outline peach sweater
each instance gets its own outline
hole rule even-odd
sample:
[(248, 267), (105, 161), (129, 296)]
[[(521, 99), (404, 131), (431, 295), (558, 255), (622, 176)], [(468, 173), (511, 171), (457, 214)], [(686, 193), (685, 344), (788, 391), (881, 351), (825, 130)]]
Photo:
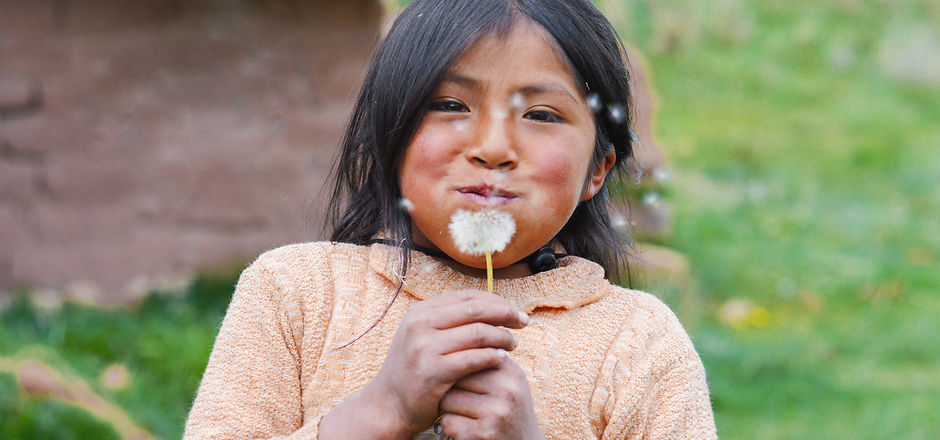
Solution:
[[(378, 325), (358, 341), (341, 349), (375, 322), (391, 299), (400, 281), (398, 250), (382, 245), (362, 246), (332, 243), (309, 243), (283, 247), (264, 254), (243, 272), (220, 330), (188, 419), (184, 439), (316, 439), (320, 418), (370, 380), (380, 368), (399, 323), (410, 304), (446, 291), (467, 288), (485, 289), (485, 280), (463, 275), (421, 253), (414, 252), (401, 294)], [(716, 435), (703, 366), (688, 336), (672, 312), (661, 302), (649, 294), (609, 285), (599, 265), (579, 257), (566, 257), (553, 270), (518, 279), (496, 280), (495, 290), (531, 316), (526, 328), (514, 331), (521, 344), (509, 355), (527, 373), (538, 423), (548, 439), (715, 439)]]

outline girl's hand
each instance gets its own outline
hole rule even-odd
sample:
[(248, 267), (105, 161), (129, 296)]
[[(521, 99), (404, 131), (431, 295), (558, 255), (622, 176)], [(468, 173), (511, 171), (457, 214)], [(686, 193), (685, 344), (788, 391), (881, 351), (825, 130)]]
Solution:
[(440, 404), (441, 408), (444, 413), (441, 423), (444, 433), (459, 440), (492, 439), (544, 439), (537, 423), (527, 380), (524, 373), (516, 363), (508, 358), (504, 358), (496, 367), (473, 374), (458, 381), (451, 390), (446, 393)]
[(389, 410), (404, 432), (416, 433), (430, 426), (439, 414), (439, 402), (458, 380), (474, 373), (503, 365), (507, 360), (506, 351), (516, 348), (517, 340), (511, 333), (500, 327), (523, 328), (529, 318), (502, 297), (482, 291), (461, 291), (439, 295), (412, 305), (401, 322), (382, 367), (367, 387), (372, 388), (371, 396), (378, 396), (390, 405)]

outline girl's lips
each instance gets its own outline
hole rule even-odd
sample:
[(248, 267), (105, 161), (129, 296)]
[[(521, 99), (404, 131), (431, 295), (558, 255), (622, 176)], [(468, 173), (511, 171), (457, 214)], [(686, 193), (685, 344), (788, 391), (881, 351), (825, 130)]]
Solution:
[(487, 185), (475, 185), (457, 188), (456, 191), (465, 197), (476, 203), (488, 206), (502, 205), (508, 203), (517, 198), (515, 194), (504, 190)]

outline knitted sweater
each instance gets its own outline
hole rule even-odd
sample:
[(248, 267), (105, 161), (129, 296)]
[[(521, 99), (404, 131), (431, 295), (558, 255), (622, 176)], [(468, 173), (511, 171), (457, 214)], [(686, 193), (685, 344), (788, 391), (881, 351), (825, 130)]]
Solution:
[[(399, 250), (384, 245), (360, 246), (338, 243), (309, 243), (283, 247), (264, 254), (242, 273), (213, 349), (185, 428), (186, 439), (316, 439), (321, 417), (373, 378), (382, 364), (399, 323), (410, 305), (439, 293), (465, 288), (485, 289), (485, 280), (464, 275), (428, 256), (414, 251), (401, 293), (375, 328), (366, 332), (391, 301), (401, 280)], [(522, 278), (495, 280), (495, 291), (531, 315), (527, 327), (512, 331), (521, 343), (509, 355), (527, 374), (537, 421), (548, 439), (714, 439), (716, 435), (703, 366), (686, 333), (674, 315), (664, 304), (649, 294), (608, 284), (599, 265), (579, 257), (562, 258), (555, 269)], [(364, 336), (353, 344), (340, 348), (365, 332)]]

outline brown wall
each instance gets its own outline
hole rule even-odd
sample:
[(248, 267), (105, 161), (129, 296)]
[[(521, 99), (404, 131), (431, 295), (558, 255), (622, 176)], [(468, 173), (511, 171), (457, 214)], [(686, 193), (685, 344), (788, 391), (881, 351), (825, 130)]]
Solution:
[(31, 286), (51, 297), (73, 296), (103, 302), (131, 300), (149, 286), (191, 275), (194, 268), (252, 258), (265, 249), (285, 243), (318, 238), (323, 186), (356, 89), (369, 59), (383, 15), (379, 1), (74, 0), (34, 1), (0, 0), (0, 293), (0, 298), (20, 286)]

